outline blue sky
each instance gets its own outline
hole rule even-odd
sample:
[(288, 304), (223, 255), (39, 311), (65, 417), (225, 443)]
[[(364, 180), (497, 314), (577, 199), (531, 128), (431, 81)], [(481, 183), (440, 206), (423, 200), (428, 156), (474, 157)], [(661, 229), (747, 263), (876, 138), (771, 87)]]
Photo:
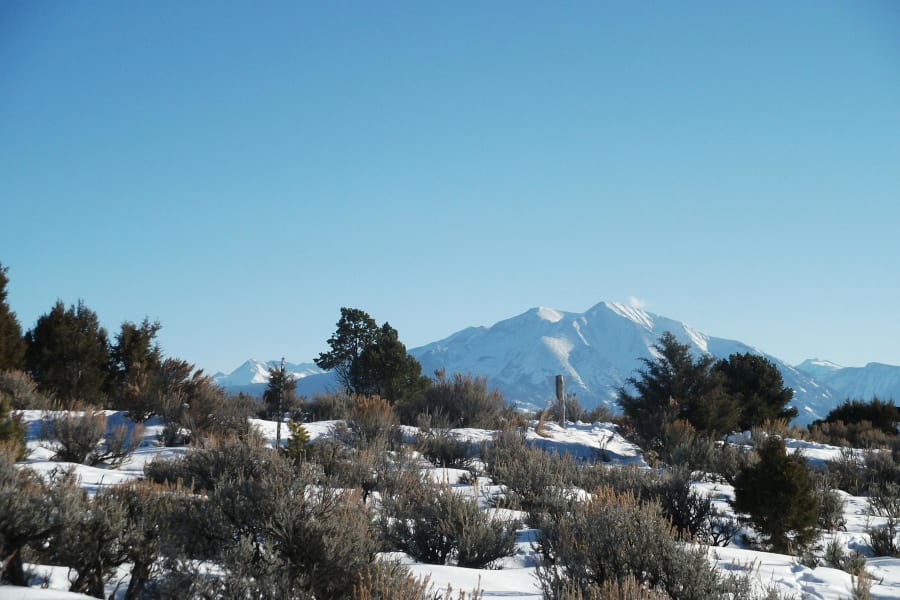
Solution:
[(0, 260), (10, 270), (9, 301), (26, 330), (57, 301), (85, 301), (112, 333), (123, 320), (159, 319), (163, 350), (212, 371), (233, 369), (248, 357), (306, 362), (325, 349), (342, 305), (363, 308), (379, 322), (390, 321), (410, 348), (439, 339), (469, 325), (488, 325), (539, 305), (580, 312), (602, 300), (634, 301), (716, 336), (738, 339), (794, 363), (815, 355), (852, 367), (874, 361), (900, 365), (900, 6), (895, 2), (617, 3), (262, 2), (6, 2), (0, 4)]

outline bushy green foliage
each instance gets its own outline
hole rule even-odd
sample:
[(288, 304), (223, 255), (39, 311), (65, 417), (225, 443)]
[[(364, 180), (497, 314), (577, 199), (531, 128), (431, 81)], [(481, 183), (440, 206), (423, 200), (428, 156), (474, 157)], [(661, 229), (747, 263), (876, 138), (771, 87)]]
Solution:
[(715, 361), (709, 356), (692, 357), (690, 345), (679, 343), (673, 334), (665, 332), (653, 347), (656, 358), (640, 358), (643, 366), (619, 391), (618, 402), (629, 425), (634, 428), (637, 438), (648, 451), (667, 453), (667, 428), (676, 421), (684, 420), (699, 434), (717, 436), (738, 428), (745, 429), (769, 421), (795, 417), (797, 410), (786, 406), (793, 396), (792, 389), (784, 387), (782, 376), (775, 365), (763, 357), (752, 354), (733, 354), (726, 360)]
[(724, 376), (724, 385), (726, 393), (737, 402), (740, 408), (739, 428), (744, 431), (768, 421), (783, 420), (788, 421), (798, 415), (797, 408), (786, 407), (793, 397), (793, 389), (785, 387), (780, 371), (772, 362), (760, 355), (748, 353), (736, 353), (717, 362), (713, 368)]
[(897, 427), (900, 422), (900, 411), (894, 403), (882, 401), (875, 396), (870, 402), (855, 400), (848, 400), (831, 410), (824, 420), (817, 420), (808, 426), (809, 431), (815, 438), (827, 443), (858, 448), (889, 448), (897, 445), (898, 435)]
[(498, 560), (515, 552), (515, 528), (512, 523), (492, 519), (480, 508), (475, 500), (458, 494), (448, 485), (437, 485), (421, 482), (401, 490), (398, 494), (384, 498), (383, 511), (378, 521), (388, 548), (404, 551), (416, 560), (431, 564), (454, 564), (461, 567), (484, 568)]
[(109, 349), (107, 333), (100, 325), (97, 314), (86, 307), (83, 301), (66, 309), (62, 301), (58, 301), (50, 312), (38, 318), (35, 327), (26, 333), (26, 368), (43, 393), (51, 394), (68, 405), (80, 401), (99, 405), (103, 404), (109, 378)]
[(156, 413), (157, 386), (158, 374), (162, 365), (162, 353), (155, 339), (162, 326), (157, 322), (150, 322), (146, 317), (140, 326), (128, 321), (123, 322), (114, 342), (110, 348), (110, 367), (109, 394), (113, 408), (128, 411), (132, 420), (141, 421)]
[(874, 396), (871, 401), (865, 402), (858, 400), (847, 400), (830, 411), (824, 421), (830, 423), (840, 421), (846, 424), (857, 423), (864, 421), (870, 422), (872, 426), (888, 434), (897, 435), (897, 426), (900, 421), (900, 409), (892, 402), (885, 402)]
[(24, 367), (24, 361), (26, 345), (22, 334), (22, 330), (15, 313), (11, 310), (7, 300), (8, 295), (7, 286), (9, 280), (7, 276), (8, 269), (0, 263), (0, 372), (8, 370), (20, 369)]
[(759, 450), (759, 462), (742, 470), (734, 481), (735, 497), (733, 504), (736, 511), (747, 515), (744, 519), (760, 534), (762, 542), (774, 552), (789, 554), (808, 545), (817, 535), (816, 526), (819, 518), (820, 504), (807, 466), (802, 456), (787, 455), (784, 443), (779, 437), (771, 436)]
[(296, 393), (297, 382), (293, 375), (280, 368), (272, 367), (269, 371), (269, 378), (266, 390), (263, 395), (263, 409), (262, 414), (263, 418), (280, 418), (280, 414), (287, 412), (294, 413), (300, 405), (300, 399)]
[[(640, 358), (644, 367), (627, 380), (627, 385), (619, 390), (618, 404), (635, 429), (641, 442), (657, 451), (662, 445), (663, 432), (666, 425), (678, 419), (685, 419), (698, 430), (710, 433), (729, 431), (738, 423), (739, 409), (736, 401), (724, 392), (721, 375), (712, 371), (713, 359), (705, 356), (694, 359), (691, 355), (689, 345), (679, 343), (673, 334), (665, 332), (654, 346), (657, 359)], [(630, 393), (629, 387), (634, 389), (636, 393)]]
[(427, 388), (429, 380), (421, 375), (421, 366), (416, 359), (407, 353), (405, 345), (400, 342), (397, 331), (386, 322), (380, 328), (368, 314), (361, 310), (342, 307), (336, 331), (328, 340), (331, 351), (319, 355), (314, 361), (320, 368), (334, 371), (345, 390), (355, 394), (378, 395), (392, 403), (412, 400)]
[(289, 437), (284, 450), (285, 455), (289, 460), (295, 464), (299, 464), (305, 461), (310, 451), (310, 442), (309, 435), (303, 424), (295, 421), (288, 421)]
[(360, 392), (356, 388), (355, 381), (351, 372), (354, 363), (362, 353), (364, 349), (376, 341), (378, 334), (378, 327), (375, 321), (363, 310), (351, 308), (341, 307), (341, 316), (336, 326), (336, 330), (327, 342), (331, 351), (320, 353), (315, 362), (321, 369), (334, 371), (341, 385), (350, 392)]

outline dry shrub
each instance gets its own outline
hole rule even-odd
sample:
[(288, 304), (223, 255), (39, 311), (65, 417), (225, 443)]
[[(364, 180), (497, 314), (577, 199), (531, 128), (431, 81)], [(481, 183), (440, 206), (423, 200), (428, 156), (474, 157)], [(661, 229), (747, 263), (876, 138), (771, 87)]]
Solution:
[(311, 400), (305, 405), (306, 416), (309, 421), (342, 420), (347, 420), (351, 417), (354, 406), (354, 397), (344, 392), (338, 392), (336, 393), (329, 393), (315, 394)]
[(378, 395), (370, 396), (361, 395), (354, 398), (354, 404), (350, 416), (349, 423), (355, 432), (360, 446), (384, 446), (399, 423), (398, 419), (389, 403)]
[(36, 384), (27, 373), (18, 370), (0, 371), (0, 396), (5, 394), (9, 397), (12, 409), (17, 410), (31, 409), (36, 410), (49, 410), (52, 406), (51, 398), (39, 392)]
[(665, 592), (675, 598), (704, 599), (720, 596), (722, 585), (716, 570), (709, 563), (703, 550), (691, 550), (678, 543), (673, 530), (656, 503), (639, 503), (632, 494), (619, 494), (607, 487), (595, 492), (591, 501), (573, 505), (566, 515), (547, 515), (542, 521), (538, 544), (541, 558), (537, 573), (546, 598), (555, 598), (557, 590), (568, 590), (587, 598), (596, 597), (603, 585), (614, 585), (631, 577), (641, 590)]
[(499, 391), (488, 389), (487, 380), (484, 376), (474, 376), (457, 373), (448, 379), (442, 371), (438, 371), (434, 380), (421, 398), (413, 400), (397, 407), (403, 423), (415, 424), (421, 414), (431, 415), (433, 425), (450, 428), (463, 427), (494, 428), (498, 426), (500, 416), (507, 404)]
[(478, 589), (468, 593), (461, 591), (454, 597), (452, 587), (448, 586), (447, 590), (442, 592), (433, 590), (429, 576), (419, 579), (412, 576), (407, 568), (397, 563), (377, 562), (363, 573), (353, 591), (352, 600), (455, 600), (480, 600), (483, 596)]
[(103, 412), (80, 405), (74, 411), (55, 411), (47, 413), (42, 423), (42, 438), (56, 442), (54, 460), (93, 466), (102, 463), (114, 466), (119, 465), (137, 445), (143, 437), (144, 427), (138, 424), (130, 427), (124, 424), (107, 431), (107, 417)]
[(418, 433), (416, 439), (416, 449), (435, 466), (447, 468), (466, 468), (471, 461), (473, 452), (469, 443), (454, 437), (446, 430), (431, 430)]
[(398, 494), (384, 498), (379, 524), (383, 537), (389, 548), (405, 552), (416, 560), (430, 564), (454, 564), (461, 567), (486, 568), (498, 560), (515, 552), (515, 523), (493, 519), (479, 508), (477, 501), (454, 492), (450, 486), (422, 483), (403, 488)]

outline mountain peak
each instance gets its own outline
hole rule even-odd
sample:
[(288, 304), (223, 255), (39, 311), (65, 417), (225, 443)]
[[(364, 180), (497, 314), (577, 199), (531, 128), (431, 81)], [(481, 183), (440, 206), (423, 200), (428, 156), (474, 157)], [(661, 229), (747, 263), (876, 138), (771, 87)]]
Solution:
[(632, 305), (610, 301), (605, 301), (600, 304), (616, 314), (629, 320), (641, 326), (652, 330), (654, 326), (654, 320), (651, 315), (641, 308)]

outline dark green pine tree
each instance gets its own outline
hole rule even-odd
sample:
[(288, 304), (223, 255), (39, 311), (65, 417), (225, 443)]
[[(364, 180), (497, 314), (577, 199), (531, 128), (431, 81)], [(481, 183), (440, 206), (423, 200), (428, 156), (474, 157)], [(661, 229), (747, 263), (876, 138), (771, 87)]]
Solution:
[(155, 339), (161, 327), (160, 322), (151, 322), (146, 317), (140, 325), (127, 321), (123, 323), (110, 349), (110, 367), (109, 392), (111, 399), (111, 405), (115, 408), (129, 411), (131, 418), (141, 421), (154, 414), (157, 397), (159, 375), (162, 365), (162, 353)]
[(379, 331), (376, 340), (367, 346), (353, 363), (350, 370), (350, 377), (357, 392), (368, 395), (378, 395), (392, 403), (402, 402), (424, 392), (430, 384), (430, 379), (422, 376), (420, 363), (408, 353), (404, 344), (399, 341), (398, 332), (386, 322)]
[(33, 329), (26, 333), (26, 369), (44, 393), (53, 394), (67, 404), (82, 401), (92, 404), (102, 404), (108, 384), (110, 364), (108, 339), (106, 330), (100, 326), (97, 314), (86, 307), (80, 299), (78, 303), (66, 309), (62, 301), (58, 301), (49, 313), (41, 316)]
[(313, 361), (321, 368), (325, 370), (332, 370), (336, 373), (338, 380), (344, 388), (353, 393), (362, 393), (357, 387), (351, 372), (353, 365), (366, 348), (375, 342), (379, 334), (379, 329), (375, 321), (365, 312), (359, 309), (341, 307), (341, 317), (337, 324), (337, 329), (327, 342), (332, 350), (321, 354)]
[(760, 462), (741, 470), (734, 482), (735, 499), (732, 503), (735, 510), (746, 515), (742, 520), (757, 531), (768, 548), (773, 552), (790, 554), (803, 548), (816, 539), (820, 508), (818, 497), (807, 466), (802, 456), (787, 455), (784, 441), (775, 436), (768, 438), (759, 452)]
[(744, 431), (768, 421), (780, 419), (789, 420), (797, 416), (797, 409), (786, 405), (793, 399), (793, 390), (785, 386), (782, 376), (776, 365), (764, 357), (749, 353), (736, 353), (715, 363), (714, 370), (723, 375), (726, 392), (736, 400), (741, 408), (739, 427)]
[[(642, 442), (652, 447), (659, 447), (665, 427), (676, 420), (683, 419), (700, 431), (708, 433), (729, 432), (737, 420), (737, 405), (727, 394), (722, 393), (721, 378), (711, 372), (714, 358), (703, 356), (694, 359), (691, 355), (689, 345), (679, 343), (671, 332), (665, 332), (654, 346), (656, 359), (641, 358), (644, 367), (626, 381), (627, 386), (619, 389), (618, 404), (635, 428)], [(628, 387), (633, 388), (636, 393), (631, 393)]]
[(9, 280), (6, 274), (8, 269), (0, 263), (0, 371), (4, 371), (24, 368), (24, 362), (26, 345), (22, 334), (22, 330), (15, 313), (11, 311), (7, 301), (8, 292), (6, 288)]
[(265, 418), (272, 418), (281, 413), (293, 411), (299, 403), (296, 391), (297, 382), (293, 375), (283, 370), (279, 367), (271, 367), (269, 371), (269, 379), (267, 387), (263, 395), (263, 403), (265, 407)]
[(873, 427), (889, 435), (896, 435), (897, 427), (900, 422), (900, 410), (894, 402), (885, 402), (875, 397), (869, 402), (858, 400), (847, 400), (830, 411), (823, 421), (827, 423), (841, 422), (845, 424), (855, 424), (865, 421), (870, 422)]

